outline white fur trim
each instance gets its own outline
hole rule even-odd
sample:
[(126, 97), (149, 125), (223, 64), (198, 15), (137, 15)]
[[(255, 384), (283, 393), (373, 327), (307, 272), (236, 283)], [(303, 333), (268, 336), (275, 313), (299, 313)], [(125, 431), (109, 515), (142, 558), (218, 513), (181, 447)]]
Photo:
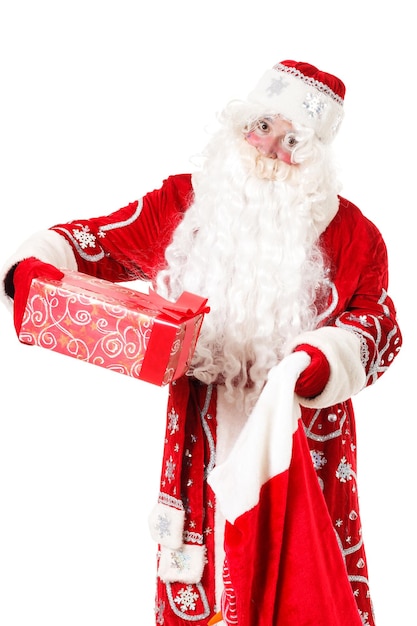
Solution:
[(291, 68), (277, 64), (274, 68), (267, 71), (262, 77), (255, 88), (248, 96), (248, 100), (261, 105), (265, 107), (265, 114), (270, 113), (280, 114), (291, 121), (307, 127), (313, 128), (319, 138), (325, 143), (329, 143), (336, 134), (343, 118), (342, 100), (327, 87), (319, 82), (304, 76)]
[(0, 271), (1, 288), (0, 289), (0, 300), (12, 311), (12, 301), (5, 292), (4, 287), (4, 281), (6, 276), (9, 271), (15, 264), (24, 259), (32, 256), (42, 261), (53, 265), (61, 269), (77, 270), (77, 264), (75, 256), (69, 243), (60, 235), (54, 231), (50, 230), (43, 230), (33, 235), (25, 241), (21, 245), (12, 256), (7, 259)]
[(243, 513), (251, 509), (258, 503), (261, 487), (271, 478), (288, 469), (290, 463), (292, 450), (292, 437), (297, 427), (301, 411), (297, 397), (294, 393), (295, 381), (311, 360), (305, 352), (296, 352), (285, 358), (281, 363), (270, 370), (267, 382), (251, 414), (226, 461), (214, 468), (207, 479), (213, 489), (222, 512), (227, 520), (232, 523)]
[(206, 551), (204, 546), (187, 544), (178, 550), (174, 550), (164, 547), (161, 548), (160, 559), (158, 569), (158, 574), (162, 581), (167, 582), (183, 582), (188, 584), (199, 583), (202, 577), (206, 558)]
[(312, 408), (324, 408), (346, 400), (357, 393), (364, 387), (366, 380), (366, 373), (362, 364), (360, 354), (360, 340), (355, 334), (344, 329), (332, 327), (325, 327), (303, 333), (296, 338), (289, 347), (291, 351), (300, 344), (309, 344), (321, 350), (328, 360), (330, 367), (330, 378), (323, 392), (318, 396), (312, 399), (299, 398), (299, 402), (304, 406)]
[(215, 586), (215, 599), (217, 607), (221, 605), (221, 600), (224, 587), (223, 574), (223, 569), (225, 554), (224, 545), (225, 523), (225, 519), (220, 507), (216, 506), (215, 509), (214, 538), (214, 546), (215, 564), (214, 568)]
[(176, 550), (181, 548), (183, 544), (183, 538), (185, 511), (177, 509), (165, 504), (158, 502), (149, 516), (148, 522), (152, 538), (158, 543), (172, 549)]
[[(245, 412), (241, 410), (241, 405), (232, 401), (228, 401), (225, 396), (226, 390), (224, 385), (217, 386), (217, 396), (216, 419), (217, 424), (216, 439), (216, 462), (219, 466), (226, 460), (243, 427), (247, 420), (247, 416)], [(220, 507), (215, 506), (215, 524), (214, 528), (215, 536), (215, 593), (217, 607), (221, 605), (221, 598), (224, 586), (223, 582), (224, 544), (224, 535), (225, 519)]]
[(232, 400), (226, 399), (226, 388), (224, 384), (217, 387), (217, 400), (216, 419), (217, 423), (216, 442), (216, 463), (221, 464), (227, 457), (242, 429), (247, 419), (246, 413), (242, 410), (241, 406)]

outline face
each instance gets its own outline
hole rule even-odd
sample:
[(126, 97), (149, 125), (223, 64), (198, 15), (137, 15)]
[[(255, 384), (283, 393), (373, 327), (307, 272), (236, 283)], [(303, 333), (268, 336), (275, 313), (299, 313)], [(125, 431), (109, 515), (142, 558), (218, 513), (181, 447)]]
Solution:
[(247, 142), (258, 150), (259, 153), (266, 157), (273, 159), (278, 159), (288, 164), (292, 164), (292, 153), (297, 144), (297, 141), (294, 127), (290, 122), (277, 116), (273, 117), (264, 117), (257, 120), (249, 129), (245, 131), (244, 136)]

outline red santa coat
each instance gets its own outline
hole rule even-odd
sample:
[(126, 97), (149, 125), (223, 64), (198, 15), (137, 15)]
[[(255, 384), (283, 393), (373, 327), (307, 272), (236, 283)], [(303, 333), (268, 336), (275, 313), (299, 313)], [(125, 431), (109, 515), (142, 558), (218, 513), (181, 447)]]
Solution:
[[(331, 365), (331, 377), (323, 393), (315, 400), (302, 402), (300, 427), (294, 433), (291, 471), (287, 483), (305, 467), (305, 450), (309, 450), (320, 489), (314, 496), (319, 508), (308, 514), (310, 520), (325, 510), (344, 566), (333, 586), (343, 592), (334, 594), (336, 610), (340, 602), (347, 602), (340, 612), (349, 615), (344, 576), (350, 583), (362, 624), (372, 626), (374, 622), (369, 594), (367, 569), (360, 520), (356, 479), (356, 438), (354, 414), (350, 397), (365, 386), (374, 383), (390, 365), (401, 345), (401, 336), (396, 321), (394, 306), (387, 294), (388, 272), (386, 249), (379, 231), (352, 203), (340, 197), (339, 210), (320, 237), (320, 243), (328, 261), (331, 298), (316, 331), (302, 334), (295, 343), (314, 344), (325, 353)], [(171, 386), (168, 400), (166, 439), (161, 477), (161, 493), (150, 523), (152, 533), (160, 545), (155, 623), (166, 626), (180, 625), (187, 621), (202, 626), (216, 612), (215, 589), (214, 538), (216, 497), (207, 479), (215, 466), (217, 389), (184, 377)], [(113, 281), (123, 281), (139, 278), (153, 279), (164, 264), (164, 252), (178, 223), (192, 200), (192, 182), (189, 174), (169, 177), (159, 189), (108, 216), (60, 224), (27, 242), (10, 262), (32, 255), (50, 263)], [(262, 616), (263, 626), (310, 625), (345, 626), (343, 619), (337, 622), (326, 603), (322, 604), (321, 621), (313, 621), (308, 609), (319, 598), (309, 589), (298, 587), (296, 575), (275, 581), (269, 599), (262, 596), (259, 583), (248, 593), (248, 576), (239, 575), (246, 564), (236, 548), (251, 526), (239, 527), (239, 517), (232, 522), (226, 517), (226, 553), (230, 559), (230, 582), (241, 617), (240, 626), (254, 626)], [(327, 521), (324, 528), (314, 523), (313, 552), (325, 549), (330, 538)], [(283, 596), (289, 597), (292, 587), (293, 607), (299, 602), (305, 612), (292, 621), (291, 610), (280, 617), (279, 606)], [(258, 617), (248, 611), (248, 606), (258, 601)], [(305, 489), (307, 495), (316, 491), (308, 478)], [(255, 567), (251, 574), (259, 579), (261, 569)], [(332, 577), (340, 563), (328, 568)], [(263, 496), (270, 486), (259, 485)], [(262, 601), (268, 604), (262, 613)], [(291, 561), (285, 567), (291, 571)]]

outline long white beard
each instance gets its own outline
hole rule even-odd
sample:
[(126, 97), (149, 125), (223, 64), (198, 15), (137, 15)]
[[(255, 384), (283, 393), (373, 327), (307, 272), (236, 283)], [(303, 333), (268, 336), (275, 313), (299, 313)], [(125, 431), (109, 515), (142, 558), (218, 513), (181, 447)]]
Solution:
[[(205, 168), (193, 177), (194, 200), (174, 235), (173, 241), (166, 253), (167, 267), (157, 278), (157, 289), (163, 296), (175, 299), (185, 290), (207, 297), (210, 310), (204, 321), (191, 369), (192, 375), (204, 382), (224, 382), (230, 399), (243, 399), (249, 412), (266, 381), (268, 371), (284, 357), (287, 343), (303, 330), (315, 328), (317, 294), (326, 282), (324, 262), (316, 244), (326, 214), (334, 215), (338, 194), (332, 194), (330, 202), (317, 187), (317, 172), (311, 172), (302, 166), (282, 166), (282, 170), (270, 172), (254, 159), (255, 151), (243, 141), (224, 131), (211, 145)], [(270, 158), (265, 163), (270, 168)]]

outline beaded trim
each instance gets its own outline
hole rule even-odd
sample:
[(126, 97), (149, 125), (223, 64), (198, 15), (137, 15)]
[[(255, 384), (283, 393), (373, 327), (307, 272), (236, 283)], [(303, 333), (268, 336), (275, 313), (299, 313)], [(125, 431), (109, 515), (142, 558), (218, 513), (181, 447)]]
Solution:
[(314, 87), (321, 92), (324, 93), (330, 97), (341, 106), (343, 106), (343, 99), (339, 96), (325, 84), (311, 77), (306, 76), (297, 69), (293, 67), (289, 67), (279, 63), (272, 68), (285, 73), (290, 74), (300, 79), (305, 83), (310, 86)]

